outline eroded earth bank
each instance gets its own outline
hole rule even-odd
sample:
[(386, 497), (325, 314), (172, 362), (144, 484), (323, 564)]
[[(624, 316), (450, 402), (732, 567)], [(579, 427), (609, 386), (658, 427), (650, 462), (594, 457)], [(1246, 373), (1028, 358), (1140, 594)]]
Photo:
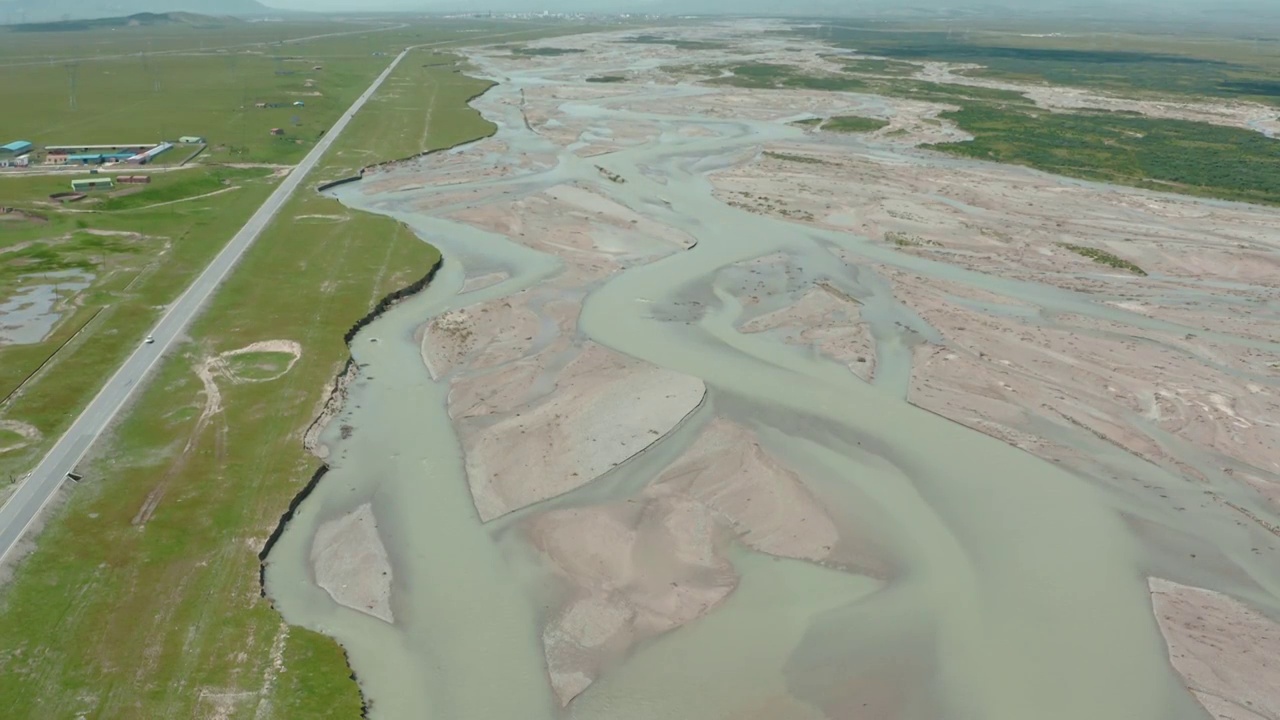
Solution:
[[(335, 192), (347, 205), (397, 217), (442, 249), (446, 264), (425, 292), (396, 306), (353, 340), (358, 373), (321, 439), (332, 470), (304, 503), (267, 561), (267, 589), (288, 620), (334, 635), (347, 649), (375, 717), (440, 719), (1037, 720), (1258, 720), (1280, 718), (1280, 433), (1277, 211), (1072, 181), (1019, 168), (948, 158), (917, 146), (964, 135), (936, 117), (944, 104), (855, 94), (734, 88), (689, 82), (680, 67), (748, 58), (813, 67), (830, 51), (744, 23), (677, 32), (730, 47), (700, 51), (625, 42), (626, 32), (545, 41), (544, 46), (583, 51), (532, 58), (494, 47), (472, 53), (476, 71), (500, 83), (474, 105), (501, 128), (490, 140), (381, 171)], [(834, 135), (795, 121), (849, 114), (883, 117), (889, 126), (868, 135)], [(1081, 242), (1110, 249), (1144, 268), (1146, 277), (1094, 263), (1066, 248)]]

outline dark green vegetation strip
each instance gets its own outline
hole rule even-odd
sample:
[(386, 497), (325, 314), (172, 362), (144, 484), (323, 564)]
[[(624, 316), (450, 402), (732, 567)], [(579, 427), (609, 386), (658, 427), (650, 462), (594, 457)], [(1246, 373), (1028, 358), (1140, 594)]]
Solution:
[(822, 125), (822, 130), (831, 132), (844, 133), (859, 133), (872, 132), (886, 127), (889, 123), (883, 119), (855, 116), (837, 116), (829, 119)]
[(830, 165), (831, 163), (820, 158), (772, 151), (766, 151), (762, 154), (767, 158), (796, 163), (811, 164)]
[[(697, 68), (700, 75), (716, 75), (727, 68), (733, 75), (708, 79), (708, 83), (767, 89), (795, 88), (858, 91), (951, 104), (961, 108), (941, 115), (976, 137), (973, 141), (930, 146), (952, 154), (1021, 165), (1068, 176), (1199, 196), (1280, 205), (1280, 143), (1253, 131), (1189, 121), (1146, 118), (1135, 113), (1113, 112), (1052, 113), (1039, 109), (1020, 92), (900, 78), (887, 79), (854, 73), (815, 75), (784, 64), (748, 63), (734, 66)], [(861, 132), (879, 129), (879, 120), (833, 118), (823, 125), (823, 130)], [(897, 33), (868, 33), (876, 53), (887, 54), (899, 37)], [(1027, 51), (1041, 60), (1075, 57), (1068, 51)], [(1194, 66), (1207, 61), (1169, 56), (1162, 61), (1180, 66)], [(1097, 60), (1121, 65), (1129, 56), (1110, 52)]]
[(1131, 262), (1117, 256), (1107, 251), (1091, 247), (1067, 243), (1057, 243), (1063, 248), (1101, 264), (1120, 269), (1126, 270), (1140, 276), (1148, 275), (1142, 268)]
[(942, 114), (976, 137), (973, 141), (932, 145), (936, 149), (956, 155), (1030, 166), (1045, 171), (1080, 178), (1119, 183), (1160, 190), (1225, 199), (1273, 204), (1280, 203), (1280, 143), (1256, 132), (1182, 120), (1153, 119), (1118, 113), (1053, 113), (1011, 105), (966, 103), (960, 111)]
[(579, 49), (548, 47), (540, 47), (538, 48), (516, 48), (511, 51), (513, 55), (532, 57), (553, 57), (584, 53), (586, 50)]
[(729, 48), (727, 44), (719, 42), (678, 39), (649, 34), (644, 34), (627, 37), (619, 42), (635, 44), (665, 45), (685, 50), (717, 50)]
[(877, 83), (875, 93), (935, 102), (954, 102), (967, 99), (1009, 103), (1032, 104), (1022, 93), (1014, 91), (982, 87), (912, 80), (895, 80), (886, 82), (882, 81)]
[[(832, 74), (824, 75), (811, 75), (802, 73), (792, 66), (764, 63), (747, 63), (726, 68), (733, 75), (711, 79), (708, 83), (730, 85), (738, 87), (764, 89), (804, 89), (834, 91), (864, 91), (871, 87), (865, 80), (849, 75)], [(703, 71), (710, 73), (719, 72), (715, 67)]]
[[(1031, 103), (1024, 95), (1015, 91), (923, 81), (905, 78), (882, 78), (848, 70), (838, 73), (811, 73), (789, 65), (765, 63), (748, 63), (736, 65), (697, 67), (693, 69), (694, 74), (709, 77), (707, 83), (759, 89), (803, 89), (829, 91), (862, 92), (939, 102), (955, 102), (959, 100), (981, 100), (1016, 103)], [(731, 75), (719, 76), (726, 70)]]
[(874, 59), (858, 59), (850, 60), (843, 58), (828, 58), (837, 62), (844, 62), (844, 68), (845, 72), (878, 75), (905, 76), (913, 74), (920, 68), (916, 65), (909, 63), (890, 60)]
[(595, 76), (586, 78), (586, 82), (593, 83), (619, 83), (627, 81), (624, 76), (610, 75), (605, 75), (603, 76)]
[(826, 23), (794, 30), (798, 34), (859, 52), (888, 57), (980, 64), (986, 69), (977, 72), (983, 76), (1116, 90), (1250, 98), (1280, 104), (1280, 83), (1274, 76), (1280, 61), (1270, 43), (1262, 54), (1256, 41), (1228, 38), (1190, 43), (1147, 36), (1092, 32), (1068, 33), (1061, 37), (1030, 37), (1028, 33), (1006, 33), (914, 30), (909, 28), (859, 27)]

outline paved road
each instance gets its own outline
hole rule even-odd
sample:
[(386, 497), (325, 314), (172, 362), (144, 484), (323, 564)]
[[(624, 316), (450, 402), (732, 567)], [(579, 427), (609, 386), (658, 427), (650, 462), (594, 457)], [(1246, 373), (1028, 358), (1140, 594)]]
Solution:
[(125, 362), (0, 510), (0, 563), (4, 559), (61, 485), (166, 351), (186, 330), (203, 305), (345, 128), (355, 114), (375, 92), (407, 54), (408, 49), (396, 57), (387, 68), (341, 117), (192, 284), (168, 309), (153, 331), (154, 344), (141, 344)]

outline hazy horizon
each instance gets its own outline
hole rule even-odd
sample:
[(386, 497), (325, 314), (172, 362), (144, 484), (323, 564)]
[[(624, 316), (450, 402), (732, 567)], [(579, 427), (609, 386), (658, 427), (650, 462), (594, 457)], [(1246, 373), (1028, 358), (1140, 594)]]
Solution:
[[(1009, 9), (1030, 12), (1050, 12), (1077, 9), (1096, 12), (1111, 11), (1126, 14), (1140, 7), (1156, 7), (1186, 11), (1228, 11), (1273, 10), (1277, 4), (1264, 0), (1142, 0), (1121, 2), (1097, 0), (909, 0), (902, 2), (891, 0), (797, 0), (780, 9), (777, 2), (759, 3), (774, 12), (784, 14), (808, 12), (807, 7), (840, 7), (847, 13), (920, 9), (955, 10)], [(461, 0), (378, 0), (358, 3), (351, 0), (266, 0), (265, 4), (278, 9), (356, 11), (378, 8), (392, 10), (429, 10), (452, 8), (472, 10), (559, 11), (579, 9), (622, 12), (642, 11), (647, 8), (668, 8), (694, 5), (732, 14), (743, 13), (743, 7), (758, 3), (739, 0), (698, 0), (675, 2), (671, 0), (495, 0), (483, 3), (465, 2)]]
[(251, 15), (283, 12), (445, 12), (575, 12), (680, 15), (732, 15), (918, 18), (955, 17), (978, 21), (1073, 20), (1095, 23), (1112, 20), (1163, 26), (1190, 23), (1201, 30), (1206, 26), (1257, 31), (1264, 22), (1270, 32), (1280, 18), (1280, 4), (1266, 0), (1069, 0), (875, 0), (792, 0), (784, 4), (771, 0), (555, 0), (371, 0), (358, 2), (354, 0), (0, 0), (0, 22), (27, 22), (74, 18), (121, 16), (141, 12), (189, 11), (213, 15)]

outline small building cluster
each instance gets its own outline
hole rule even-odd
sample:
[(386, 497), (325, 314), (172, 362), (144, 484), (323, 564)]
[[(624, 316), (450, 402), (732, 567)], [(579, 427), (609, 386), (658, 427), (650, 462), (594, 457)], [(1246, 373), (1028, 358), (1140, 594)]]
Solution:
[[(18, 140), (0, 146), (0, 168), (27, 167), (38, 162), (44, 165), (61, 166), (93, 166), (120, 163), (143, 165), (153, 162), (156, 158), (174, 148), (175, 142), (110, 144), (54, 145), (42, 147), (42, 157), (34, 155), (36, 148), (30, 141)], [(206, 139), (200, 136), (188, 135), (178, 139), (177, 144), (192, 145), (206, 144)]]
[(46, 148), (45, 164), (56, 165), (95, 165), (124, 162), (141, 165), (146, 164), (174, 147), (173, 143), (163, 142), (156, 145), (146, 144), (120, 145), (72, 146), (50, 146)]
[(0, 167), (27, 167), (30, 162), (30, 153), (33, 148), (33, 144), (31, 142), (19, 140), (8, 143), (0, 147)]

